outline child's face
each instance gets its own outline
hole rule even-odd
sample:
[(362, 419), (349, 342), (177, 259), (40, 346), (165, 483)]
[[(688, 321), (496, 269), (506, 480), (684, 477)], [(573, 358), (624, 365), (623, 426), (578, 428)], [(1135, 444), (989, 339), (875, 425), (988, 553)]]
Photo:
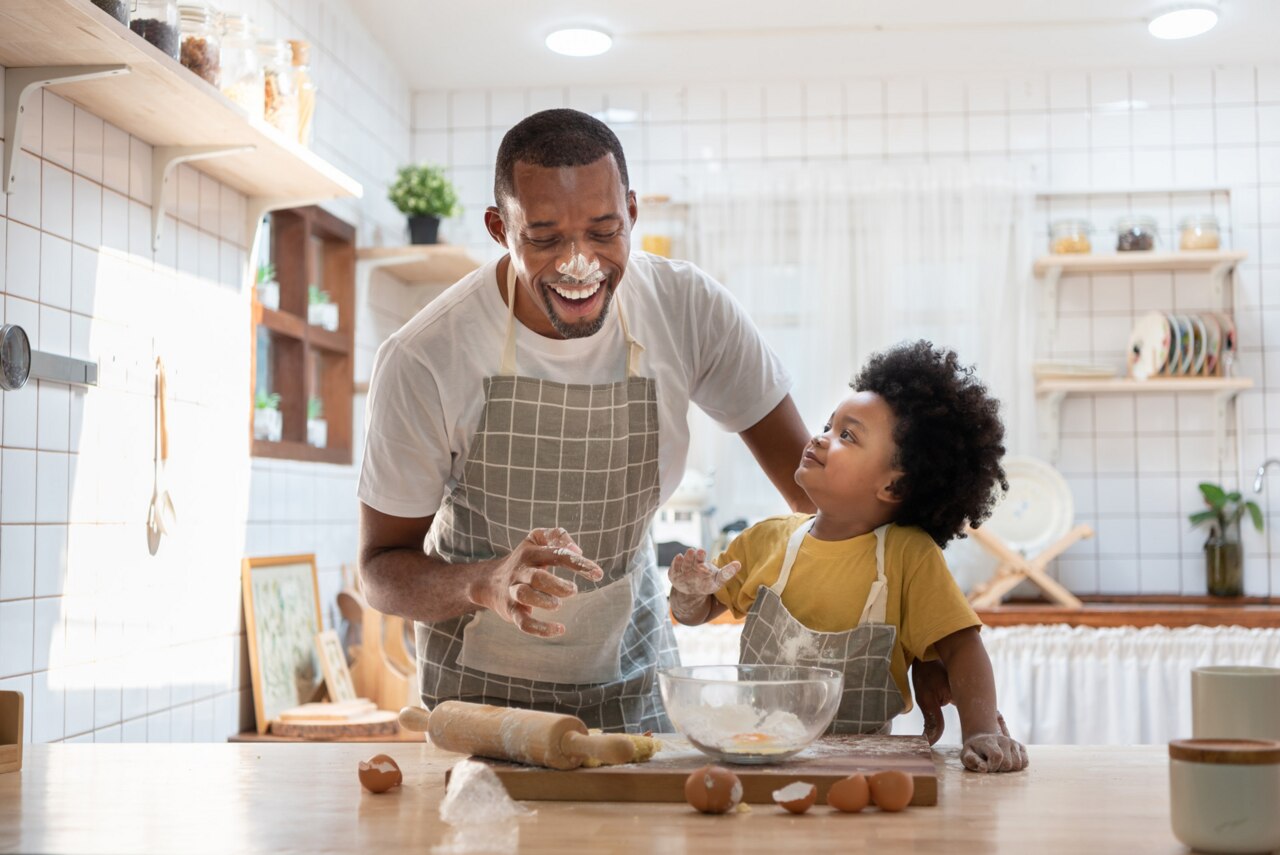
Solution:
[(891, 487), (903, 473), (892, 466), (897, 452), (893, 437), (896, 420), (888, 404), (877, 394), (870, 392), (854, 392), (841, 401), (820, 434), (810, 439), (794, 477), (821, 511), (841, 515), (865, 515), (881, 513), (900, 501)]

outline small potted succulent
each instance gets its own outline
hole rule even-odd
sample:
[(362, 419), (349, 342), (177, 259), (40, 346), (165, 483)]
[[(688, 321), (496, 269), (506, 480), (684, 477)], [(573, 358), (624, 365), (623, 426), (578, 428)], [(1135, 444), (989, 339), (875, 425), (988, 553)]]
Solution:
[(274, 264), (266, 263), (259, 266), (257, 270), (256, 286), (258, 301), (266, 308), (274, 311), (279, 309), (279, 301), (280, 287), (276, 278), (276, 270)]
[(322, 400), (317, 397), (311, 397), (308, 402), (307, 417), (307, 441), (309, 445), (318, 448), (325, 448), (327, 443), (327, 423), (323, 416), (323, 407)]
[(308, 324), (318, 326), (335, 333), (339, 327), (339, 308), (337, 304), (331, 302), (328, 292), (321, 290), (316, 284), (308, 287)]
[(1263, 515), (1256, 502), (1244, 500), (1238, 491), (1226, 492), (1221, 486), (1202, 482), (1199, 487), (1208, 509), (1190, 515), (1189, 519), (1193, 526), (1209, 524), (1209, 537), (1204, 545), (1206, 561), (1207, 586), (1209, 595), (1229, 597), (1241, 596), (1243, 592), (1242, 557), (1239, 536), (1239, 522), (1247, 511), (1256, 530), (1263, 531)]
[(280, 442), (282, 435), (282, 414), (279, 409), (281, 397), (278, 393), (266, 393), (259, 391), (255, 397), (255, 405), (253, 425), (253, 432), (255, 440), (264, 440), (274, 442)]
[(437, 242), (440, 219), (456, 216), (460, 211), (457, 193), (453, 185), (445, 175), (443, 168), (424, 164), (400, 167), (396, 180), (389, 189), (388, 197), (397, 208), (408, 217), (411, 244), (433, 244)]

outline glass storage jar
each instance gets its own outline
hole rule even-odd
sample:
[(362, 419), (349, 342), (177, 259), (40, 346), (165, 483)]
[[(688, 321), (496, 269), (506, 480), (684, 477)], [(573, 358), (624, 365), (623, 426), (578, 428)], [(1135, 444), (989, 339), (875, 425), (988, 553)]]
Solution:
[(93, 4), (110, 15), (123, 25), (128, 26), (129, 22), (129, 4), (128, 0), (92, 0)]
[(1064, 254), (1087, 253), (1091, 251), (1089, 236), (1093, 230), (1091, 225), (1087, 221), (1080, 219), (1065, 219), (1053, 222), (1050, 229), (1051, 241), (1051, 252), (1055, 254)]
[(250, 119), (261, 119), (263, 115), (264, 92), (263, 73), (257, 51), (252, 22), (248, 15), (227, 13), (223, 17), (221, 45), (221, 88), (224, 95), (248, 113)]
[(294, 68), (298, 98), (298, 118), (297, 139), (300, 144), (309, 147), (311, 144), (314, 113), (317, 95), (317, 89), (310, 73), (309, 58), (309, 45), (306, 41), (290, 40), (289, 44), (292, 55), (292, 64)]
[(264, 76), (264, 119), (292, 139), (296, 139), (298, 124), (298, 100), (295, 71), (292, 62), (292, 52), (286, 40), (265, 39), (258, 41), (258, 50)]
[(218, 86), (220, 81), (220, 28), (216, 13), (211, 6), (202, 0), (191, 0), (179, 3), (181, 38), (180, 59), (182, 64), (213, 86)]
[(1142, 215), (1134, 215), (1120, 218), (1116, 223), (1117, 241), (1117, 252), (1136, 251), (1148, 251), (1154, 249), (1157, 241), (1157, 223), (1153, 217)]
[(164, 53), (176, 60), (179, 58), (179, 18), (176, 0), (134, 0), (130, 20), (130, 28)]
[(1220, 234), (1218, 220), (1214, 215), (1193, 215), (1184, 218), (1179, 225), (1179, 249), (1184, 250), (1217, 250), (1220, 246)]

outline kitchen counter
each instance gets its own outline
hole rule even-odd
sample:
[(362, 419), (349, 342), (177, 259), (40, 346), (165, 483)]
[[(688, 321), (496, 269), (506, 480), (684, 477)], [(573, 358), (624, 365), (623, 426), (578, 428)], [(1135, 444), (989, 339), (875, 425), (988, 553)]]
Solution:
[(1280, 628), (1280, 598), (1252, 597), (1225, 598), (1204, 596), (1117, 595), (1103, 596), (1081, 596), (1082, 609), (1073, 609), (1039, 601), (1008, 601), (997, 607), (977, 610), (978, 617), (988, 626), (1050, 625), (1055, 624), (1094, 627), (1136, 627), (1239, 626), (1253, 628)]
[[(370, 853), (466, 851), (457, 833), (438, 818), (445, 770), (459, 758), (426, 745), (278, 744), (56, 744), (27, 746), (22, 772), (0, 775), (0, 852), (366, 852)], [(537, 814), (518, 821), (520, 852), (606, 851), (611, 852), (825, 852), (1034, 853), (1186, 853), (1170, 832), (1166, 748), (1159, 746), (1113, 748), (1032, 746), (1030, 769), (1012, 775), (981, 775), (962, 771), (955, 748), (935, 753), (940, 770), (938, 806), (892, 814), (841, 815), (821, 805), (798, 818), (771, 806), (755, 806), (750, 813), (720, 817), (701, 816), (682, 804), (528, 802)], [(379, 751), (391, 753), (406, 774), (403, 786), (382, 795), (370, 795), (357, 785), (357, 762)]]

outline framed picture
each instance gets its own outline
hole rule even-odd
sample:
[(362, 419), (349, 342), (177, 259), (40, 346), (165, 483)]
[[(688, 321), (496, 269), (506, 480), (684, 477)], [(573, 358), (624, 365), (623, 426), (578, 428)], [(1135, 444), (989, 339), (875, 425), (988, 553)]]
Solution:
[(323, 627), (314, 554), (242, 559), (242, 583), (257, 733), (266, 733), (270, 721), (282, 711), (310, 701), (322, 678), (314, 638)]
[(334, 630), (325, 630), (315, 635), (315, 643), (330, 702), (355, 701), (357, 696), (340, 638)]

